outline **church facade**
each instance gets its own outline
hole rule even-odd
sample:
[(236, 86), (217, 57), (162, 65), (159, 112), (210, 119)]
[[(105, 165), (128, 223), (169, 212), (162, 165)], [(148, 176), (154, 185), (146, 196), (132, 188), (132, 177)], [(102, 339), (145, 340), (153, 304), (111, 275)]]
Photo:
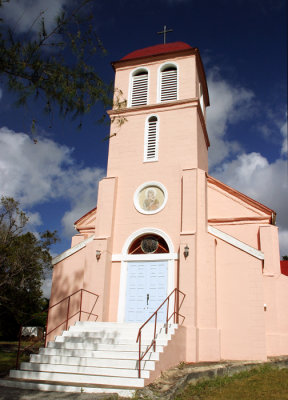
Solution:
[[(95, 310), (99, 321), (137, 323), (141, 326), (175, 288), (185, 295), (181, 306), (179, 321), (180, 334), (175, 338), (179, 351), (171, 355), (168, 365), (182, 361), (188, 362), (228, 360), (265, 360), (270, 356), (288, 354), (288, 277), (281, 274), (278, 237), (274, 211), (208, 175), (208, 149), (210, 145), (206, 124), (206, 109), (209, 105), (209, 95), (203, 66), (198, 49), (181, 42), (177, 42), (134, 51), (112, 65), (115, 71), (115, 107), (109, 112), (111, 123), (107, 176), (99, 184), (97, 207), (74, 223), (78, 233), (73, 237), (70, 249), (54, 259), (54, 267), (50, 305), (54, 304), (82, 288), (99, 295)], [(50, 313), (48, 327), (57, 326), (65, 317), (65, 310)], [(166, 310), (159, 312), (158, 322), (165, 322)], [(60, 327), (48, 336), (49, 341), (64, 327)], [(82, 300), (88, 307), (92, 300), (87, 296)], [(72, 317), (68, 325), (75, 323)]]

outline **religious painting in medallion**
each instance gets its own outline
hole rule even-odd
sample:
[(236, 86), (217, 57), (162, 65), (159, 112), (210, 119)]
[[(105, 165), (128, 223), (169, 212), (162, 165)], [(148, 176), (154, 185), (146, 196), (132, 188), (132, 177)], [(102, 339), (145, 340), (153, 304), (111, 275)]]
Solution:
[(166, 190), (162, 185), (158, 184), (154, 184), (150, 184), (142, 185), (136, 192), (136, 199), (134, 196), (134, 203), (137, 210), (143, 213), (147, 214), (151, 214), (160, 211), (164, 206), (166, 202), (167, 198)]

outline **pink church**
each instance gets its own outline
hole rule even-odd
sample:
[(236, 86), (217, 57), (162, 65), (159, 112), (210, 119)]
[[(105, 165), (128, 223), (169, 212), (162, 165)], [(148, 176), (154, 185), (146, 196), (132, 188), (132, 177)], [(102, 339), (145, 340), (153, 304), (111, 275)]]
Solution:
[[(110, 381), (89, 380), (90, 387), (103, 386), (136, 387), (143, 386), (155, 379), (163, 370), (180, 362), (195, 362), (227, 360), (266, 360), (269, 356), (288, 355), (288, 276), (281, 274), (278, 237), (274, 211), (208, 175), (208, 161), (209, 135), (206, 128), (206, 109), (209, 105), (208, 88), (199, 50), (181, 42), (176, 42), (137, 50), (112, 63), (115, 73), (115, 106), (109, 113), (111, 124), (107, 176), (99, 184), (97, 207), (87, 213), (74, 224), (78, 232), (72, 239), (71, 248), (54, 259), (53, 281), (50, 304), (54, 305), (63, 299), (68, 298), (50, 310), (48, 325), (48, 347), (43, 350), (47, 359), (54, 356), (54, 364), (63, 365), (61, 355), (69, 356), (68, 349), (72, 350), (79, 375), (89, 375), (88, 370), (79, 372), (79, 368), (95, 367), (90, 376), (98, 376), (99, 364), (91, 360), (84, 365), (80, 358), (102, 359), (101, 368), (108, 369), (104, 357), (113, 359), (115, 369), (131, 369), (134, 380), (126, 383), (114, 372), (110, 373)], [(140, 363), (137, 338), (140, 326), (152, 316), (141, 332)], [(53, 373), (63, 380), (63, 368)], [(141, 357), (152, 341), (153, 345), (142, 360)], [(125, 355), (112, 356), (112, 349)], [(114, 339), (110, 344), (104, 339), (112, 335)], [(128, 368), (126, 361), (133, 358), (133, 364)], [(65, 378), (70, 382), (79, 382), (75, 378)], [(157, 325), (154, 313), (164, 301), (157, 313)], [(116, 101), (120, 95), (126, 102)], [(75, 350), (69, 343), (78, 343)], [(84, 379), (79, 385), (88, 386)]]

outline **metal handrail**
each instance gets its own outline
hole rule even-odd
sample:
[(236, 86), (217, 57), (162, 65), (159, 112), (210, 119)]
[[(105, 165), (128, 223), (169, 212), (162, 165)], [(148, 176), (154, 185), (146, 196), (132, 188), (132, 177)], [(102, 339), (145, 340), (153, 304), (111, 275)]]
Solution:
[[(65, 324), (65, 330), (69, 329), (68, 328), (69, 320), (79, 314), (79, 321), (81, 321), (82, 314), (88, 314), (88, 321), (92, 315), (96, 317), (95, 322), (99, 316), (93, 313), (94, 309), (99, 297), (99, 295), (85, 289), (80, 289), (69, 295), (64, 298), (51, 306), (43, 312), (47, 312), (47, 320), (45, 334), (45, 348), (47, 345), (47, 336), (53, 332), (62, 325)], [(64, 302), (67, 301), (66, 319), (58, 325), (52, 329), (48, 331), (48, 326), (49, 314), (50, 310)], [(84, 292), (91, 294), (95, 297), (95, 301), (90, 311), (86, 311), (82, 310), (83, 291)], [(80, 305), (79, 310), (74, 313), (73, 315), (69, 315), (70, 311), (70, 306), (71, 298), (75, 295), (79, 293), (80, 291)], [(16, 365), (16, 369), (20, 368), (19, 367), (20, 354), (27, 350), (34, 345), (35, 347), (35, 343), (26, 347), (21, 351), (21, 342), (23, 325), (21, 325), (19, 335), (18, 349), (17, 354)], [(26, 325), (36, 317), (34, 317), (27, 321)]]
[[(136, 341), (136, 344), (139, 340), (139, 346), (138, 373), (138, 377), (141, 378), (141, 362), (145, 356), (152, 347), (154, 352), (156, 351), (156, 331), (158, 311), (163, 307), (167, 301), (167, 307), (165, 327), (165, 332), (167, 335), (168, 329), (168, 323), (173, 316), (174, 323), (179, 323), (179, 316), (183, 318), (183, 322), (185, 318), (179, 311), (183, 303), (186, 296), (184, 293), (177, 288), (175, 288), (167, 297), (161, 304), (153, 314), (143, 323), (139, 329)], [(148, 346), (143, 354), (141, 354), (141, 346), (142, 328), (155, 316), (154, 329), (154, 335), (150, 345)], [(170, 298), (174, 293), (174, 310), (169, 317), (169, 310)], [(182, 294), (183, 296), (181, 303), (179, 305), (179, 295)]]

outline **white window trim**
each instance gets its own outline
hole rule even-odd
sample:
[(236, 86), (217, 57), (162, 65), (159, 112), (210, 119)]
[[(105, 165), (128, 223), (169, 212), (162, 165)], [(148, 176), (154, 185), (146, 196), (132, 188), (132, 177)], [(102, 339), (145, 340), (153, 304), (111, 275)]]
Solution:
[[(130, 246), (136, 238), (145, 234), (156, 234), (160, 236), (165, 240), (167, 244), (169, 249), (169, 253), (159, 254), (158, 256), (162, 255), (166, 256), (168, 272), (167, 293), (167, 297), (175, 287), (175, 276), (174, 272), (175, 264), (175, 258), (171, 257), (172, 254), (174, 254), (174, 247), (172, 242), (169, 236), (164, 232), (156, 228), (143, 228), (131, 234), (126, 241), (123, 247), (122, 252), (122, 256), (120, 278), (119, 298), (118, 305), (118, 311), (117, 322), (125, 322), (126, 296), (127, 281), (128, 263), (130, 261), (128, 251)], [(150, 261), (151, 254), (141, 255), (141, 261)], [(171, 303), (171, 311), (174, 306), (173, 301)], [(163, 257), (158, 257), (158, 260), (163, 260)], [(153, 254), (156, 256), (158, 254)], [(154, 259), (156, 262), (156, 257)]]
[[(142, 184), (137, 188), (134, 194), (134, 200), (133, 198), (134, 205), (138, 212), (149, 215), (150, 214), (155, 214), (161, 211), (165, 206), (167, 202), (168, 198), (168, 192), (164, 185), (159, 182), (155, 181), (150, 181)], [(163, 191), (164, 195), (164, 199), (163, 203), (157, 210), (147, 211), (142, 209), (139, 204), (138, 199), (138, 195), (140, 191), (146, 187), (150, 187), (148, 186), (156, 186), (160, 188)]]
[(137, 68), (130, 72), (129, 81), (128, 100), (128, 107), (132, 107), (132, 101), (133, 83), (133, 77), (137, 71), (145, 71), (148, 73), (148, 77), (147, 94), (147, 106), (149, 103), (149, 91), (150, 83), (149, 85), (150, 79), (150, 70), (144, 67), (137, 67)]
[[(158, 161), (159, 149), (159, 140), (160, 124), (160, 120), (158, 115), (156, 114), (150, 114), (146, 119), (145, 123), (144, 142), (144, 162), (153, 162)], [(147, 156), (148, 139), (149, 125), (149, 120), (151, 117), (156, 117), (157, 119), (156, 134), (156, 138), (155, 157), (152, 159), (148, 159)]]
[(173, 101), (179, 100), (179, 66), (177, 63), (168, 61), (163, 64), (158, 68), (157, 79), (158, 83), (157, 88), (157, 103), (165, 103), (170, 101), (161, 102), (161, 75), (162, 69), (163, 69), (167, 66), (175, 66), (177, 70), (177, 99), (175, 100), (170, 100)]

